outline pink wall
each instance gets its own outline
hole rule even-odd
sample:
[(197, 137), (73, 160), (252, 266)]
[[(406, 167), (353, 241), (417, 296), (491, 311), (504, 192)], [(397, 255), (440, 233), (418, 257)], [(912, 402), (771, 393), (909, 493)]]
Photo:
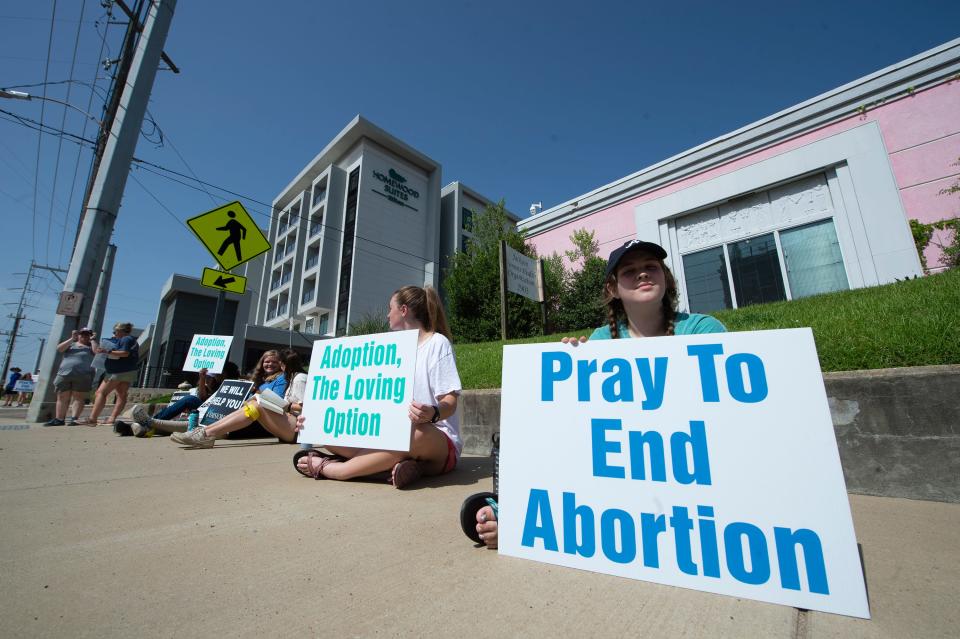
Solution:
[[(541, 256), (570, 249), (569, 237), (574, 230), (588, 227), (595, 231), (601, 255), (605, 257), (614, 249), (635, 233), (634, 208), (637, 204), (658, 198), (871, 121), (877, 122), (881, 130), (907, 218), (928, 222), (960, 216), (960, 196), (940, 196), (939, 191), (960, 179), (960, 166), (953, 165), (960, 157), (960, 81), (951, 81), (886, 103), (810, 132), (725, 164), (714, 167), (697, 175), (645, 193), (580, 219), (554, 228), (535, 236), (530, 240)], [(940, 250), (931, 247), (926, 253), (929, 267), (937, 267)]]

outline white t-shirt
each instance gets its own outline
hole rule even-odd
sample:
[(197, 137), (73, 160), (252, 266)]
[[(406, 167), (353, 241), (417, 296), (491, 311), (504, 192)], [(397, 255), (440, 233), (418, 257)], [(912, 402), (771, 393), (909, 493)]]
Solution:
[[(435, 333), (427, 341), (418, 346), (413, 388), (413, 400), (424, 404), (437, 405), (439, 397), (452, 393), (459, 395), (462, 388), (451, 343), (443, 334)], [(456, 412), (450, 417), (440, 420), (435, 424), (454, 444), (458, 458), (463, 446), (460, 436), (459, 418)]]
[(302, 404), (307, 382), (307, 375), (304, 373), (297, 373), (287, 388), (284, 399), (291, 403)]

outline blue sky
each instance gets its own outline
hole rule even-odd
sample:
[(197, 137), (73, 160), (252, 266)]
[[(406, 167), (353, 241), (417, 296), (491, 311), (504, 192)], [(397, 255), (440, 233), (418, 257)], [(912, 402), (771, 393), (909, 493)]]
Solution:
[[(152, 124), (145, 125), (135, 156), (244, 195), (240, 199), (264, 229), (268, 203), (358, 112), (440, 163), (444, 182), (460, 180), (525, 217), (531, 201), (553, 206), (708, 140), (959, 36), (960, 3), (944, 1), (771, 3), (767, 2), (382, 2), (194, 2), (180, 0), (165, 48), (182, 73), (159, 72), (148, 108), (164, 142)], [(72, 142), (39, 134), (0, 112), (0, 210), (4, 231), (5, 290), (0, 292), (0, 328), (8, 331), (30, 262), (67, 267), (91, 154)], [(62, 82), (20, 89), (59, 99), (99, 117), (106, 83), (100, 59), (116, 57), (124, 27), (108, 24), (99, 0), (59, 0), (44, 0), (0, 5), (0, 88)], [(114, 234), (118, 253), (105, 323), (130, 320), (140, 327), (154, 320), (161, 286), (173, 271), (196, 276), (212, 262), (182, 221), (237, 198), (220, 190), (191, 188), (141, 169), (132, 169)], [(41, 338), (46, 336), (61, 285), (42, 270), (31, 282), (26, 315), (12, 364), (32, 368)], [(89, 139), (93, 134), (83, 115), (52, 103), (0, 100), (0, 109)]]

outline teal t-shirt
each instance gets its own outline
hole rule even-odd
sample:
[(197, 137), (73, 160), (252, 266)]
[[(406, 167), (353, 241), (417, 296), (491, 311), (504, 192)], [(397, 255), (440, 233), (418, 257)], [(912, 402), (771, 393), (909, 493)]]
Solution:
[[(675, 319), (675, 335), (705, 334), (727, 332), (726, 327), (719, 321), (711, 316), (702, 314), (690, 314), (678, 312)], [(610, 328), (608, 324), (594, 330), (588, 339), (611, 339)], [(623, 337), (629, 337), (629, 332), (626, 321), (621, 321), (618, 325), (618, 332)]]

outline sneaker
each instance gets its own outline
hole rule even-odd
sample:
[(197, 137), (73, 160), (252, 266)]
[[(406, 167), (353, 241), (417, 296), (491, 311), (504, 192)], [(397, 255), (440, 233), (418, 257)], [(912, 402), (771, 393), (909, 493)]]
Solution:
[(144, 407), (139, 404), (135, 404), (132, 409), (132, 415), (135, 422), (145, 427), (150, 427), (151, 418)]
[(63, 420), (55, 418), (54, 418), (43, 424), (46, 426), (60, 426), (65, 425), (66, 422)]
[(138, 422), (133, 422), (130, 426), (133, 435), (138, 438), (151, 437), (157, 432), (151, 427)]
[(76, 426), (78, 422), (77, 423), (77, 419), (70, 417), (68, 417), (65, 422), (67, 426)]
[(199, 427), (193, 430), (183, 433), (172, 433), (171, 440), (179, 444), (195, 448), (212, 448), (216, 442), (215, 438), (207, 436), (203, 428)]

